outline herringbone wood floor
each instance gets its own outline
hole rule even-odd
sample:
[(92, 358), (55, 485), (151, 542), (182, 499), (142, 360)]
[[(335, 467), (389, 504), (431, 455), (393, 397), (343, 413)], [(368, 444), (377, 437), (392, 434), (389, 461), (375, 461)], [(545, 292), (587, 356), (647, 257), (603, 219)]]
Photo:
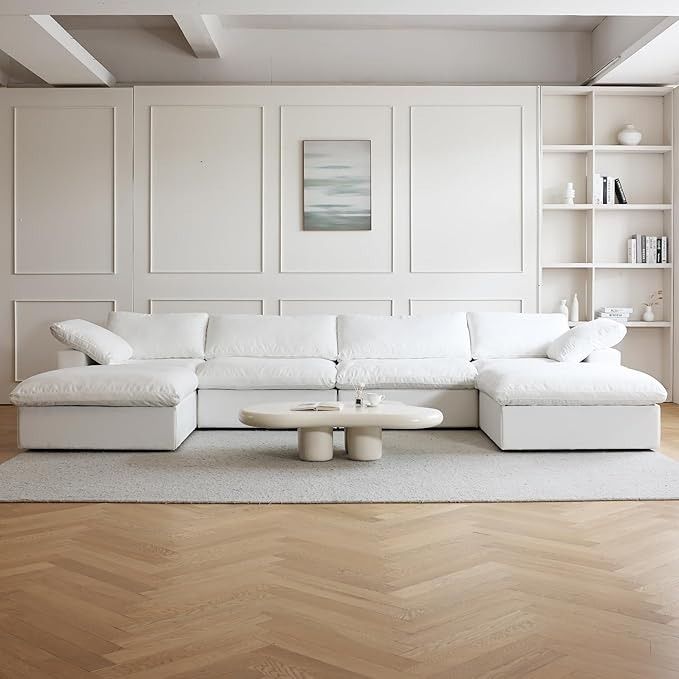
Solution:
[[(182, 505), (0, 504), (0, 677), (4, 679), (117, 679), (303, 679), (386, 678), (647, 679), (679, 677), (679, 502), (584, 503), (453, 505), (219, 506)], [(679, 457), (679, 405), (664, 408), (664, 449)], [(0, 407), (0, 461), (14, 455), (14, 410)]]

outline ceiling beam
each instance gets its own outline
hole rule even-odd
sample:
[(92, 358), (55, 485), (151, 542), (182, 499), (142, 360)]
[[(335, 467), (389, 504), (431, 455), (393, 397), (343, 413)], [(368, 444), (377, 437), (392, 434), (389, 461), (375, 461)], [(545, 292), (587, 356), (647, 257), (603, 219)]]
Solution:
[(222, 56), (220, 52), (219, 43), (222, 30), (221, 21), (217, 15), (192, 15), (181, 14), (173, 16), (175, 20), (197, 58), (218, 58)]
[(609, 73), (614, 70), (676, 24), (678, 20), (677, 17), (656, 18), (644, 20), (609, 16), (597, 26), (592, 35), (592, 60), (593, 72), (588, 84), (599, 82)]
[(564, 0), (445, 0), (341, 0), (230, 0), (120, 0), (2, 0), (0, 4), (0, 15), (39, 14), (66, 15), (199, 15), (203, 14), (242, 15), (416, 15), (420, 16), (467, 15), (568, 15), (591, 16), (607, 15), (628, 16), (671, 16), (679, 13), (676, 0)]
[(49, 15), (32, 15), (30, 16), (4, 16), (0, 18), (0, 49), (49, 84), (58, 85), (104, 85), (111, 86), (115, 84), (115, 77), (88, 52), (57, 22)]

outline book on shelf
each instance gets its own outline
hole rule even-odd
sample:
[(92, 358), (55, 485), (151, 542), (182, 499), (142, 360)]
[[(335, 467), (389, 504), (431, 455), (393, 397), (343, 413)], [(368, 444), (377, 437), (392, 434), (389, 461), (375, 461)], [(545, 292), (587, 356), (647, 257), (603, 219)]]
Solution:
[(615, 178), (614, 183), (615, 196), (619, 204), (627, 204), (627, 201), (625, 193), (623, 189), (622, 184), (619, 178)]
[(627, 199), (620, 178), (597, 174), (594, 175), (593, 198), (593, 204), (598, 205), (602, 204), (607, 205), (612, 205), (616, 203), (621, 204), (627, 204)]
[(596, 312), (595, 317), (598, 318), (604, 318), (616, 321), (625, 324), (627, 323), (633, 310), (629, 308), (604, 307), (604, 308)]
[(599, 205), (603, 203), (603, 187), (602, 176), (596, 172), (594, 175), (593, 194), (592, 201), (594, 205)]
[(328, 401), (326, 402), (310, 402), (297, 404), (290, 409), (293, 411), (338, 411), (342, 410), (344, 406), (344, 402)]
[(649, 236), (638, 234), (627, 240), (627, 262), (633, 264), (661, 264), (668, 263), (668, 241), (666, 236)]

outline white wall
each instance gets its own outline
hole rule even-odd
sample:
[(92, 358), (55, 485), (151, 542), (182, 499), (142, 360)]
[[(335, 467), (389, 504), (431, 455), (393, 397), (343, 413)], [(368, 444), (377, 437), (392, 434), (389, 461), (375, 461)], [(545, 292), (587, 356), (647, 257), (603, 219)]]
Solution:
[(420, 29), (342, 30), (245, 29), (233, 28), (224, 31), (223, 59), (195, 59), (176, 28), (132, 29), (72, 28), (72, 35), (113, 73), (120, 83), (300, 83), (435, 84), (536, 83), (579, 84), (591, 75), (591, 40), (588, 32), (536, 31), (481, 31)]
[[(535, 310), (537, 298), (537, 87), (208, 87), (194, 86), (99, 90), (4, 90), (0, 92), (0, 243), (2, 294), (0, 301), (0, 365), (3, 401), (16, 380), (54, 366), (56, 344), (47, 331), (50, 321), (76, 316), (101, 322), (110, 309), (263, 313), (427, 313), (455, 309)], [(302, 232), (300, 224), (301, 139), (317, 137), (372, 139), (373, 230), (366, 232)]]

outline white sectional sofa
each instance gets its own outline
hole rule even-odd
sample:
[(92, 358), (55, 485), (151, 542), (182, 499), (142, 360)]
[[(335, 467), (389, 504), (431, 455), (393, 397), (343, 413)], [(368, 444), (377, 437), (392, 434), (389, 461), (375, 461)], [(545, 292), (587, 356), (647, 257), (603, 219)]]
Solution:
[[(583, 344), (561, 314), (455, 313), (417, 317), (337, 316), (261, 316), (189, 314), (142, 314), (113, 311), (107, 323), (115, 341), (109, 352), (101, 348), (98, 335), (81, 337), (76, 321), (76, 345), (88, 352), (60, 351), (59, 369), (31, 377), (18, 385), (10, 397), (19, 410), (19, 447), (39, 449), (175, 449), (196, 428), (239, 428), (238, 409), (261, 401), (353, 400), (357, 384), (383, 392), (388, 399), (437, 408), (443, 412), (443, 428), (480, 428), (503, 450), (561, 449), (649, 449), (660, 444), (660, 404), (667, 395), (662, 385), (649, 375), (622, 367), (618, 350), (598, 347), (606, 342), (597, 336)], [(561, 361), (548, 358), (546, 353), (559, 349)], [(92, 355), (112, 364), (92, 365)]]

